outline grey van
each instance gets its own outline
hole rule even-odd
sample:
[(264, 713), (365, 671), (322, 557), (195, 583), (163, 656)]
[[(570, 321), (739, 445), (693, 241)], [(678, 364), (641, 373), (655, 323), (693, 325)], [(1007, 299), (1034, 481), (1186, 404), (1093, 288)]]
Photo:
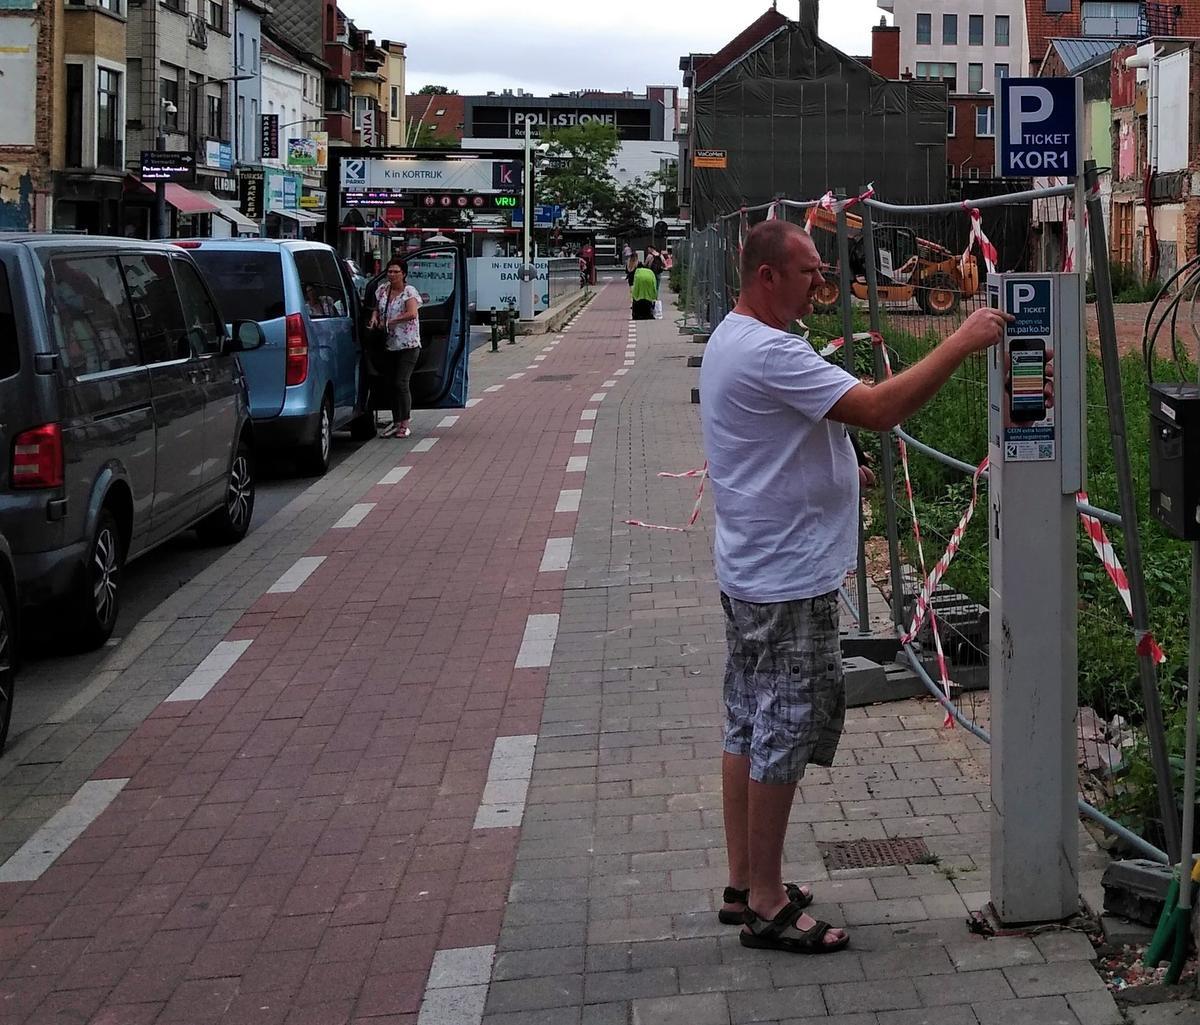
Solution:
[(116, 624), (124, 563), (192, 526), (213, 542), (234, 543), (249, 530), (255, 494), (255, 461), (246, 387), (236, 352), (263, 344), (258, 325), (235, 323), (231, 337), (210, 291), (187, 253), (171, 245), (118, 239), (17, 235), (0, 237), (0, 527), (10, 543), (22, 604), (67, 603), (66, 627), (85, 648), (103, 644)]

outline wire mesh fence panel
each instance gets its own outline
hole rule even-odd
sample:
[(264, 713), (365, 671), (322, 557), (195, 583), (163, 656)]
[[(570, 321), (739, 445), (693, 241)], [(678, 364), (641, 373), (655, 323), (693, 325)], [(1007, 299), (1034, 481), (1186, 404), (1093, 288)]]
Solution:
[[(814, 293), (814, 311), (795, 330), (864, 379), (882, 376), (885, 351), (893, 373), (902, 373), (943, 342), (976, 309), (986, 304), (988, 271), (1049, 271), (1087, 267), (1087, 253), (1076, 253), (1068, 187), (984, 198), (963, 193), (959, 203), (932, 208), (904, 208), (877, 199), (797, 201), (783, 199), (762, 207), (732, 211), (690, 237), (682, 286), (685, 324), (710, 332), (735, 305), (741, 285), (740, 261), (747, 232), (768, 216), (805, 226), (821, 257), (824, 282)], [(968, 357), (934, 399), (904, 424), (906, 468), (895, 438), (861, 433), (862, 446), (876, 469), (895, 459), (890, 488), (877, 488), (867, 503), (866, 578), (889, 598), (899, 631), (907, 634), (920, 607), (913, 648), (932, 680), (948, 677), (949, 700), (962, 718), (986, 729), (990, 624), (987, 476), (978, 469), (988, 453), (987, 358)], [(1081, 797), (1128, 822), (1152, 821), (1154, 803), (1136, 777), (1145, 763), (1137, 668), (1127, 609), (1083, 531), (1078, 537), (1080, 710), (1076, 740)], [(1092, 353), (1087, 367), (1088, 461), (1094, 503), (1115, 509), (1106, 394), (1099, 359)], [(1149, 558), (1148, 586), (1170, 605), (1171, 567)], [(1157, 615), (1153, 628), (1185, 649), (1186, 616), (1171, 618)], [(1130, 395), (1144, 389), (1146, 371), (1133, 356), (1121, 366)], [(842, 591), (847, 609), (859, 606), (859, 579), (852, 573)], [(1164, 672), (1165, 688), (1179, 690), (1179, 657)], [(1200, 335), (1174, 319), (1163, 332), (1168, 337)], [(1144, 426), (1132, 423), (1130, 447), (1145, 447)], [(1145, 468), (1134, 465), (1138, 493), (1145, 491)], [(1109, 529), (1117, 556), (1122, 548), (1119, 525)], [(839, 203), (844, 213), (843, 246), (838, 242)], [(873, 311), (869, 301), (872, 277), (878, 297)], [(948, 566), (938, 562), (952, 550)]]

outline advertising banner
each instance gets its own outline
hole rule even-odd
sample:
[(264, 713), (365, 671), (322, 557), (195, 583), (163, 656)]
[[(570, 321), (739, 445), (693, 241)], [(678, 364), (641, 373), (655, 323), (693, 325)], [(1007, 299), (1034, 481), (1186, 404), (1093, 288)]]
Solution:
[(287, 139), (287, 158), (286, 162), (288, 167), (315, 168), (317, 164), (317, 145), (316, 140), (310, 137), (301, 137)]

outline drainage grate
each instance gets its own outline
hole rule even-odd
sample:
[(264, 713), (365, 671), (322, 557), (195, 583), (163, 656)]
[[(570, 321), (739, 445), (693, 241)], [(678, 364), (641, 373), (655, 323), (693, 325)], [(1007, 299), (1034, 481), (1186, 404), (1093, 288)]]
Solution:
[(537, 376), (532, 379), (535, 382), (561, 382), (570, 380), (578, 375), (572, 374), (563, 374), (561, 375), (543, 375)]
[(924, 841), (918, 838), (905, 838), (885, 840), (861, 840), (817, 843), (827, 869), (870, 868), (914, 864), (929, 861), (930, 854)]

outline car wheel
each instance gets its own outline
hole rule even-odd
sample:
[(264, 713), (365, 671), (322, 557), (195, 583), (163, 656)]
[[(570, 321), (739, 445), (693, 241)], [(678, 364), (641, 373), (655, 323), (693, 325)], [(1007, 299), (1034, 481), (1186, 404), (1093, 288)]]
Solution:
[(10, 595), (4, 587), (0, 585), (0, 753), (3, 752), (10, 726), (14, 696), (18, 642), (13, 604)]
[(203, 541), (218, 544), (233, 544), (244, 538), (249, 529), (253, 514), (256, 491), (256, 469), (253, 450), (246, 441), (241, 440), (230, 468), (225, 501), (221, 507), (199, 523), (196, 530)]
[(326, 395), (322, 403), (319, 418), (317, 437), (302, 451), (300, 459), (303, 471), (314, 476), (323, 476), (329, 468), (332, 446), (333, 422), (333, 408), (331, 399)]
[(85, 650), (95, 649), (108, 640), (115, 626), (119, 610), (121, 581), (125, 555), (124, 544), (116, 519), (107, 508), (100, 513), (75, 599), (75, 637)]

